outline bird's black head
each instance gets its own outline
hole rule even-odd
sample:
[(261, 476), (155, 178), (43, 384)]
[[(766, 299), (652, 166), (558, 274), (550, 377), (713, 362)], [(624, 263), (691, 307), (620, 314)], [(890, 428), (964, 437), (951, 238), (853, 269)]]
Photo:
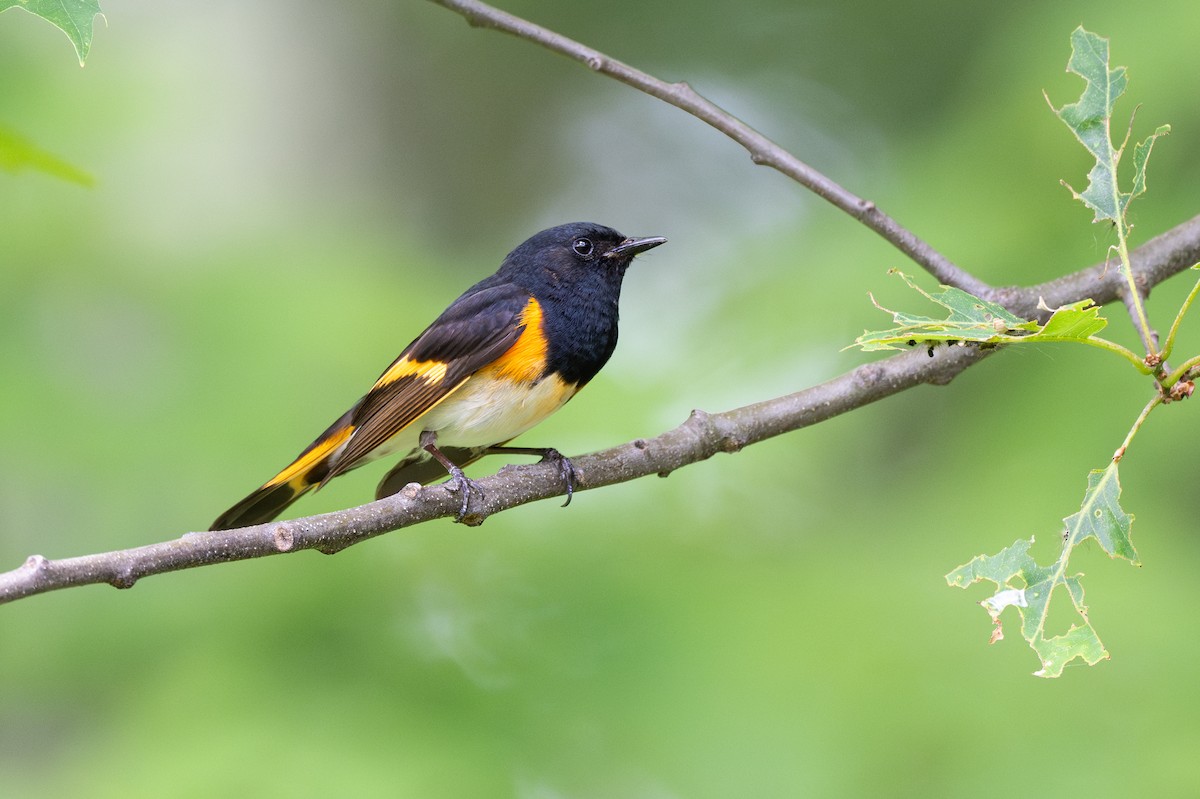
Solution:
[(666, 239), (661, 237), (629, 238), (608, 227), (594, 223), (578, 222), (561, 225), (541, 231), (527, 240), (509, 254), (501, 268), (502, 273), (560, 284), (587, 282), (600, 277), (606, 282), (615, 282), (617, 286), (635, 255), (664, 243)]
[(581, 387), (593, 377), (611, 356), (617, 343), (618, 307), (624, 273), (635, 256), (665, 242), (664, 238), (628, 238), (608, 227), (592, 223), (570, 223), (545, 230), (533, 236), (507, 256), (499, 271), (487, 280), (519, 287), (537, 301), (541, 316), (541, 330), (548, 344), (545, 370), (558, 375), (566, 383)]

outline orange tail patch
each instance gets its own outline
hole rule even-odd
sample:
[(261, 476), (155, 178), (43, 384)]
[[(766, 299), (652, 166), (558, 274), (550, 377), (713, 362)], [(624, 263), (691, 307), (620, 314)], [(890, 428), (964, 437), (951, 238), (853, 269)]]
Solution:
[(264, 523), (272, 520), (301, 496), (319, 485), (327, 473), (330, 458), (338, 452), (354, 431), (355, 427), (348, 425), (330, 431), (301, 454), (296, 460), (268, 482), (218, 517), (209, 529), (214, 530), (231, 529)]
[[(344, 444), (354, 432), (355, 428), (351, 424), (333, 431), (327, 436), (317, 441), (291, 464), (264, 485), (263, 489), (291, 482), (297, 479), (307, 477), (311, 472)], [(321, 481), (317, 478), (313, 483)]]

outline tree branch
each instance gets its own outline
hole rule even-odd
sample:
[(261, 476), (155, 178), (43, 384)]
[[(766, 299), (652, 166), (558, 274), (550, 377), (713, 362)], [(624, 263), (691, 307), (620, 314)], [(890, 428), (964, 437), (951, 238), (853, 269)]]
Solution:
[[(125, 550), (57, 560), (32, 555), (20, 568), (0, 575), (0, 603), (63, 588), (100, 582), (127, 589), (142, 577), (194, 567), (310, 549), (330, 554), (383, 533), (439, 518), (456, 515), (461, 499), (445, 484), (422, 487), (412, 483), (396, 495), (349, 510), (234, 530), (190, 533), (178, 539)], [(574, 490), (579, 492), (654, 474), (666, 475), (675, 469), (828, 419), (922, 383), (944, 384), (992, 351), (969, 347), (941, 348), (930, 358), (923, 349), (859, 367), (833, 380), (799, 392), (722, 413), (693, 412), (683, 424), (654, 438), (637, 440), (597, 453), (571, 459), (576, 471)], [(487, 516), (534, 501), (564, 494), (559, 466), (549, 463), (504, 467), (498, 474), (477, 481), (481, 493), (474, 496), (467, 524), (481, 524)]]
[[(1044, 318), (1049, 314), (1038, 309), (1039, 299), (1053, 309), (1088, 297), (1101, 306), (1121, 298), (1127, 290), (1126, 282), (1115, 266), (1106, 260), (1085, 269), (1032, 287), (1008, 287), (992, 289), (980, 296), (999, 303), (1015, 314), (1027, 319)], [(1196, 216), (1149, 241), (1129, 254), (1135, 281), (1147, 297), (1154, 286), (1200, 262), (1200, 216)]]
[(472, 26), (489, 28), (517, 36), (578, 61), (594, 71), (606, 75), (687, 112), (731, 138), (748, 151), (754, 163), (772, 168), (791, 178), (870, 228), (943, 283), (982, 296), (991, 287), (962, 269), (867, 200), (860, 198), (701, 95), (685, 82), (668, 83), (560, 34), (476, 0), (432, 0), (463, 16)]
[[(463, 16), (470, 25), (497, 30), (524, 39), (571, 58), (590, 68), (687, 112), (731, 138), (749, 152), (754, 163), (776, 169), (868, 226), (942, 283), (1003, 304), (1014, 313), (1030, 319), (1041, 316), (1039, 298), (1052, 308), (1090, 297), (1100, 306), (1122, 297), (1127, 290), (1117, 270), (1106, 261), (1084, 270), (1032, 287), (993, 287), (962, 269), (868, 201), (857, 196), (698, 93), (685, 82), (668, 83), (562, 35), (476, 0), (431, 0)], [(1147, 297), (1152, 287), (1200, 261), (1200, 216), (1148, 242), (1130, 256), (1136, 282)]]

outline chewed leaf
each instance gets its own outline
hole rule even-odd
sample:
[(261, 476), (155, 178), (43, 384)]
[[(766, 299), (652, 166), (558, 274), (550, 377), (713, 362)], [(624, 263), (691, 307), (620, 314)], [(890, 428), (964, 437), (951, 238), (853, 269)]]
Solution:
[[(946, 575), (947, 582), (952, 586), (964, 588), (982, 580), (987, 580), (1006, 587), (1011, 579), (1026, 569), (1036, 568), (1036, 563), (1029, 554), (1029, 548), (1034, 542), (1034, 538), (1019, 540), (995, 555), (980, 555)], [(1011, 602), (1003, 602), (996, 608), (998, 612), (1010, 604), (1018, 604)], [(1026, 606), (1028, 601), (1022, 600), (1022, 606)]]
[(1052, 314), (1045, 324), (1029, 336), (1025, 340), (1055, 341), (1084, 340), (1098, 333), (1107, 326), (1107, 320), (1099, 315), (1099, 308), (1088, 299), (1055, 309), (1051, 309), (1041, 306), (1045, 310), (1052, 310)]
[(1079, 100), (1054, 110), (1096, 160), (1088, 175), (1088, 187), (1081, 193), (1069, 186), (1074, 196), (1094, 211), (1094, 221), (1122, 221), (1130, 201), (1145, 191), (1145, 169), (1155, 139), (1170, 132), (1170, 125), (1160, 126), (1150, 137), (1135, 146), (1134, 159), (1135, 176), (1133, 190), (1125, 193), (1119, 189), (1117, 169), (1126, 143), (1116, 146), (1111, 138), (1111, 126), (1115, 102), (1125, 91), (1127, 80), (1125, 67), (1110, 68), (1108, 39), (1078, 27), (1071, 35), (1072, 53), (1067, 69), (1083, 78), (1086, 86)]
[(1033, 647), (1043, 662), (1043, 668), (1033, 673), (1036, 677), (1059, 677), (1067, 663), (1077, 657), (1083, 659), (1087, 665), (1094, 665), (1101, 660), (1109, 658), (1109, 654), (1105, 649), (1090, 625), (1071, 626), (1067, 633), (1049, 638), (1043, 638)]
[(1115, 464), (1104, 470), (1093, 470), (1088, 477), (1088, 487), (1080, 511), (1064, 519), (1068, 545), (1073, 546), (1093, 537), (1110, 557), (1127, 559), (1134, 565), (1141, 565), (1131, 540), (1131, 528), (1134, 518), (1120, 507), (1119, 498), (1121, 491), (1117, 469)]
[(0, 0), (0, 12), (13, 8), (19, 8), (46, 20), (64, 32), (74, 45), (81, 67), (84, 62), (90, 49), (92, 39), (94, 18), (101, 13), (98, 0)]
[[(1049, 566), (1040, 566), (1028, 551), (1035, 539), (1019, 540), (995, 555), (980, 555), (945, 576), (949, 585), (964, 588), (983, 580), (996, 585), (996, 593), (980, 602), (993, 620), (991, 643), (1003, 639), (1000, 616), (1008, 607), (1014, 607), (1021, 618), (1022, 635), (1041, 660), (1041, 667), (1034, 676), (1058, 677), (1068, 663), (1078, 657), (1091, 666), (1109, 656), (1088, 617), (1080, 574), (1067, 574), (1067, 562), (1075, 546), (1093, 536), (1110, 555), (1137, 562), (1130, 538), (1132, 519), (1118, 504), (1120, 489), (1115, 462), (1106, 469), (1091, 472), (1080, 512), (1065, 518), (1066, 532), (1059, 558)], [(1046, 635), (1051, 596), (1063, 588), (1078, 616), (1065, 634), (1051, 636)]]
[(908, 276), (897, 270), (890, 270), (917, 292), (946, 309), (947, 315), (941, 319), (890, 310), (874, 304), (892, 316), (896, 326), (886, 330), (865, 332), (853, 342), (865, 351), (896, 350), (919, 343), (954, 341), (965, 341), (983, 344), (1007, 344), (1086, 340), (1103, 329), (1108, 324), (1091, 300), (1084, 300), (1054, 310), (1045, 324), (1020, 318), (999, 305), (982, 299), (956, 288), (943, 286), (938, 291), (930, 293), (923, 290)]
[(1079, 100), (1055, 111), (1097, 161), (1088, 175), (1089, 185), (1083, 193), (1076, 192), (1076, 197), (1095, 211), (1096, 221), (1119, 218), (1119, 206), (1117, 201), (1116, 154), (1111, 142), (1110, 125), (1115, 102), (1124, 92), (1126, 85), (1125, 67), (1109, 68), (1109, 43), (1107, 39), (1078, 27), (1071, 35), (1072, 53), (1067, 69), (1086, 80), (1086, 86)]
[(1126, 200), (1125, 204), (1144, 193), (1146, 188), (1146, 180), (1145, 175), (1146, 167), (1153, 145), (1158, 138), (1169, 134), (1171, 130), (1171, 125), (1160, 125), (1153, 134), (1143, 141), (1135, 145), (1134, 154), (1134, 163), (1135, 173), (1133, 189)]

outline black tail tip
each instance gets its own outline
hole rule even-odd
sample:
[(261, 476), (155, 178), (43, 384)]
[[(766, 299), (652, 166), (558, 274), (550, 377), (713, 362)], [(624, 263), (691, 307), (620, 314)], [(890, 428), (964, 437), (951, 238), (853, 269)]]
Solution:
[(208, 530), (213, 531), (234, 529), (266, 523), (272, 521), (307, 490), (308, 486), (301, 490), (296, 489), (287, 483), (279, 485), (262, 487), (220, 515)]

